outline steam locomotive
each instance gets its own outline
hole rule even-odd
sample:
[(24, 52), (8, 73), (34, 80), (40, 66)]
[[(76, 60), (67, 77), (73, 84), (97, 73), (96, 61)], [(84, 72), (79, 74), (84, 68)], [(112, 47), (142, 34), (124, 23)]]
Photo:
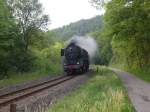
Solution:
[(70, 43), (65, 49), (61, 49), (61, 56), (63, 56), (63, 67), (64, 71), (68, 74), (79, 73), (83, 73), (88, 71), (89, 67), (89, 56), (87, 51), (78, 46), (74, 43)]

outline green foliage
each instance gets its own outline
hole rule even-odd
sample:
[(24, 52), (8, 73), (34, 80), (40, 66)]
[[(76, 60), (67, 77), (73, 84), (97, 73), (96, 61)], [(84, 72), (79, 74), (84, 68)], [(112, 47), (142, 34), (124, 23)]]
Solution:
[(126, 69), (126, 71), (130, 71), (128, 72), (132, 73), (141, 79), (144, 79), (142, 80), (146, 81), (150, 83), (150, 79), (149, 74), (150, 74), (150, 70), (144, 69), (145, 70), (137, 69), (131, 69), (133, 70), (129, 69)]
[(46, 25), (48, 20), (48, 16), (43, 14), (42, 11), (42, 6), (39, 2), (38, 0), (0, 0), (0, 78), (4, 78), (2, 77), (8, 75), (8, 72), (14, 71), (15, 72), (25, 72), (34, 71), (35, 65), (35, 61), (37, 57), (34, 53), (35, 48), (36, 49), (41, 50), (44, 48), (49, 47), (50, 41), (50, 40), (42, 30)]
[(101, 31), (97, 30), (99, 31), (96, 31), (89, 34), (96, 39), (98, 46), (98, 50), (95, 57), (95, 62), (93, 63), (97, 64), (104, 65), (109, 65), (109, 63), (112, 57), (112, 50), (110, 42), (111, 42), (111, 38), (107, 37), (103, 32), (103, 30)]
[(91, 0), (94, 5), (99, 7), (103, 7), (107, 10), (104, 16), (104, 32), (105, 36), (111, 38), (109, 42), (110, 42), (112, 47), (113, 53), (113, 57), (111, 60), (111, 64), (115, 65), (122, 66), (122, 68), (136, 69), (140, 69), (147, 70), (150, 68), (150, 44), (149, 46), (150, 40), (150, 1), (148, 0), (107, 0), (109, 1), (101, 0)]
[(37, 32), (37, 30), (41, 28), (41, 29), (46, 27), (48, 20), (49, 19), (47, 15), (44, 15), (42, 10), (42, 6), (39, 2), (39, 0), (7, 0), (8, 2), (9, 7), (11, 10), (12, 15), (17, 19), (17, 21), (20, 31), (22, 35), (21, 36), (23, 43), (25, 47), (24, 48), (24, 52), (27, 52), (28, 48), (31, 43), (32, 38)]
[(103, 9), (106, 3), (107, 3), (111, 0), (89, 0), (89, 1), (92, 5), (94, 7), (98, 9)]
[[(40, 71), (35, 71), (37, 72), (32, 72), (18, 73), (11, 73), (11, 76), (9, 73), (8, 77), (9, 78), (7, 78), (0, 80), (0, 88), (7, 87), (11, 85), (12, 86), (17, 84), (24, 83), (28, 81), (36, 80), (40, 78), (48, 76), (49, 74), (45, 72), (44, 73)], [(50, 74), (53, 75), (55, 74)]]
[(0, 0), (0, 77), (3, 77), (1, 76), (6, 75), (10, 67), (11, 65), (12, 67), (11, 63), (12, 59), (10, 55), (11, 55), (14, 48), (14, 44), (15, 44), (14, 42), (16, 38), (17, 32), (15, 32), (16, 24), (15, 26), (14, 20), (15, 19), (11, 18), (11, 15), (9, 11), (5, 0)]
[(37, 64), (37, 66), (39, 69), (42, 68), (42, 71), (50, 71), (54, 73), (57, 73), (62, 71), (61, 68), (62, 68), (61, 65), (61, 61), (60, 50), (62, 47), (63, 46), (62, 43), (56, 42), (50, 46), (46, 48), (41, 50), (40, 53), (38, 50), (37, 52), (37, 56), (38, 58), (36, 62)]
[[(149, 14), (150, 11), (148, 6), (150, 2), (145, 0), (143, 1), (138, 0), (136, 1), (128, 1), (128, 2), (124, 0), (120, 1), (116, 0), (114, 0), (107, 4), (107, 9), (105, 19), (106, 17), (106, 25), (108, 25), (110, 32), (110, 34), (113, 38), (112, 43), (114, 54), (114, 58), (112, 59), (117, 58), (122, 60), (117, 60), (119, 61), (123, 60), (126, 62), (127, 66), (134, 68), (149, 68), (150, 64), (150, 59), (149, 61), (150, 52), (149, 54), (150, 47), (148, 43), (150, 42), (150, 32), (149, 34), (150, 26), (150, 18)], [(113, 7), (118, 7), (116, 8), (111, 8)]]

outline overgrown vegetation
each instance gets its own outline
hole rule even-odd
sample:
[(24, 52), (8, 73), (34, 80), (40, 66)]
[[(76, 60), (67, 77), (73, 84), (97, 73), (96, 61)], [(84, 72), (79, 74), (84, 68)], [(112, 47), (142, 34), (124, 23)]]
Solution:
[[(41, 3), (40, 4), (38, 0), (0, 0), (0, 79), (9, 78), (13, 78), (13, 75), (17, 76), (17, 73), (19, 77), (22, 73), (22, 77), (24, 77), (23, 73), (24, 74), (30, 74), (32, 80), (32, 74), (39, 72), (47, 73), (51, 73), (60, 72), (61, 70), (61, 59), (59, 53), (61, 47), (62, 49), (63, 43), (53, 38), (53, 35), (49, 35), (43, 30), (45, 30), (47, 26), (46, 26), (49, 21), (49, 17), (47, 15), (43, 14), (43, 11)], [(34, 74), (33, 77), (35, 76)]]
[(149, 73), (150, 75), (150, 70), (146, 71), (139, 69), (132, 69), (130, 70), (128, 69), (126, 70), (134, 74), (138, 77), (148, 82), (150, 82), (150, 78)]
[(1, 80), (0, 81), (0, 88), (7, 87), (11, 85), (11, 86), (14, 85), (22, 83), (29, 81), (38, 79), (44, 77), (48, 76), (49, 74), (45, 72), (46, 73), (42, 72), (37, 71), (37, 72), (22, 73), (18, 74), (20, 73), (15, 74), (17, 73), (11, 73), (11, 74), (7, 76), (9, 77)]
[(74, 93), (73, 92), (70, 96), (66, 96), (63, 100), (57, 102), (46, 112), (134, 112), (133, 108), (127, 97), (126, 93), (123, 88), (121, 82), (114, 73), (107, 69), (107, 68), (102, 67), (100, 68), (99, 66), (99, 72), (94, 75), (93, 76), (89, 81), (78, 90)]
[[(94, 34), (98, 39), (101, 38), (99, 42), (103, 42), (103, 38), (104, 40), (105, 45), (101, 44), (106, 48), (104, 55), (103, 54), (103, 52), (100, 52), (102, 56), (99, 58), (103, 59), (103, 56), (107, 57), (108, 57), (108, 63), (112, 66), (117, 67), (130, 71), (134, 71), (135, 74), (139, 71), (142, 71), (137, 74), (144, 73), (149, 74), (150, 66), (150, 44), (149, 46), (150, 40), (150, 10), (150, 1), (148, 0), (91, 0), (91, 3), (97, 8), (101, 8), (105, 7), (106, 11), (104, 15), (104, 27), (102, 32), (98, 31)], [(149, 75), (146, 76), (149, 77)], [(112, 50), (112, 55), (111, 53)]]

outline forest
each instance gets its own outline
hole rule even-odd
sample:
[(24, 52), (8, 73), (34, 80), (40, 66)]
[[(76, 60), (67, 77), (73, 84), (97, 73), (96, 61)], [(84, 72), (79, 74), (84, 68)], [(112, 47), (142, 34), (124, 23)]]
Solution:
[(61, 63), (60, 50), (64, 45), (65, 41), (66, 41), (74, 35), (81, 35), (79, 36), (89, 35), (97, 40), (98, 46), (98, 51), (95, 57), (94, 64), (112, 66), (117, 68), (124, 69), (129, 71), (150, 73), (150, 31), (150, 1), (148, 0), (90, 0), (91, 5), (99, 10), (99, 9), (104, 8), (106, 14), (99, 16), (86, 20), (81, 20), (77, 22), (52, 30), (48, 30), (47, 26), (50, 22), (50, 17), (44, 14), (42, 8), (42, 4), (37, 0), (0, 0), (0, 79), (6, 78), (13, 74), (31, 73), (32, 72), (39, 71), (44, 74), (53, 73), (61, 73)]
[[(8, 74), (16, 73), (33, 72), (38, 70), (43, 72), (56, 70), (57, 72), (58, 64), (54, 62), (59, 59), (59, 54), (56, 50), (60, 49), (62, 47), (62, 43), (56, 42), (51, 38), (49, 37), (45, 31), (46, 30), (49, 19), (48, 15), (43, 15), (42, 4), (37, 0), (5, 0), (0, 0), (0, 53), (0, 77), (2, 78), (7, 77), (10, 75)], [(52, 62), (56, 64), (52, 66), (51, 67)]]
[(104, 38), (104, 40), (110, 40), (109, 43), (112, 51), (112, 55), (109, 64), (112, 66), (127, 70), (132, 71), (138, 74), (138, 72), (145, 72), (148, 76), (150, 69), (150, 40), (150, 1), (148, 0), (112, 0), (108, 1), (98, 0), (93, 0), (89, 1), (91, 2), (93, 6), (99, 9), (101, 8), (105, 8), (106, 10), (105, 14), (104, 15), (104, 27), (102, 33), (97, 37), (102, 38)]

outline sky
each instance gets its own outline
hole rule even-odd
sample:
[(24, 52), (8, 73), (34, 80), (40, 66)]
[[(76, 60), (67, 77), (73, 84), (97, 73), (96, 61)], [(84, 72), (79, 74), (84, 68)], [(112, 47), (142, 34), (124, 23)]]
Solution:
[(91, 4), (87, 1), (89, 0), (41, 0), (39, 1), (43, 4), (44, 12), (44, 13), (48, 14), (50, 17), (51, 22), (50, 22), (51, 24), (49, 25), (49, 29), (52, 29), (60, 27), (64, 25), (71, 24), (69, 23), (75, 22), (82, 19), (88, 19), (97, 15), (101, 15), (103, 12), (104, 11), (97, 10), (91, 6)]

